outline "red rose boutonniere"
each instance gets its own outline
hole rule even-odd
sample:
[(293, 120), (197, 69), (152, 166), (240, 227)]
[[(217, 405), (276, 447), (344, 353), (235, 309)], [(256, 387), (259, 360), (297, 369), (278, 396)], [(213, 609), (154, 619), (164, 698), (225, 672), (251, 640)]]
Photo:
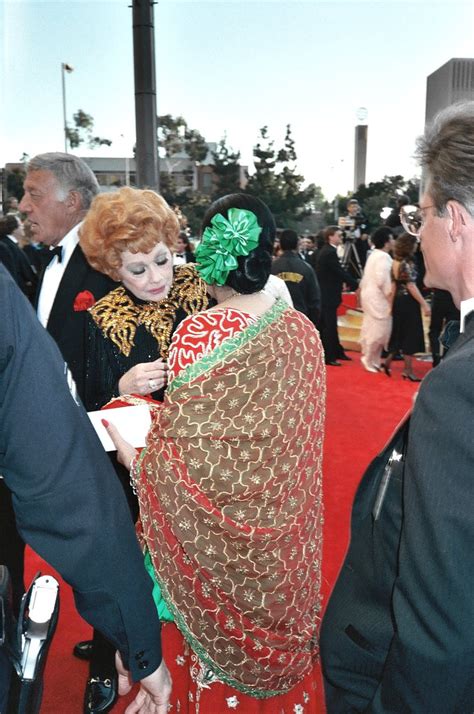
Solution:
[(96, 300), (93, 294), (90, 291), (86, 290), (78, 293), (75, 298), (73, 306), (74, 312), (83, 311), (87, 310), (95, 304)]

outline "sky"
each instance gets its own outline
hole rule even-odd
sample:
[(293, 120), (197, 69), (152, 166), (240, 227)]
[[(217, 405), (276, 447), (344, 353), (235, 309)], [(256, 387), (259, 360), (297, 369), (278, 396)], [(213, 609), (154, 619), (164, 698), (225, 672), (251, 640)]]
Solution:
[[(232, 149), (241, 151), (241, 160), (252, 172), (252, 149), (258, 139), (259, 129), (266, 125), (277, 149), (283, 141), (286, 125), (290, 123), (296, 146), (298, 171), (320, 187), (328, 200), (353, 188), (354, 158), (354, 134), (359, 107), (366, 107), (368, 128), (367, 183), (396, 173), (410, 179), (419, 173), (413, 158), (416, 137), (424, 130), (426, 77), (453, 57), (474, 57), (474, 2), (457, 0), (370, 0), (364, 1), (276, 0), (161, 0), (154, 6), (158, 114), (183, 115), (191, 128), (198, 129), (208, 141), (219, 141), (225, 134)], [(61, 62), (69, 63), (75, 70), (65, 76), (67, 120), (80, 108), (94, 117), (94, 134), (113, 140), (110, 148), (76, 150), (79, 155), (131, 156), (135, 138), (132, 23), (131, 0), (4, 0), (0, 3), (1, 67), (0, 166), (40, 152), (64, 150)]]

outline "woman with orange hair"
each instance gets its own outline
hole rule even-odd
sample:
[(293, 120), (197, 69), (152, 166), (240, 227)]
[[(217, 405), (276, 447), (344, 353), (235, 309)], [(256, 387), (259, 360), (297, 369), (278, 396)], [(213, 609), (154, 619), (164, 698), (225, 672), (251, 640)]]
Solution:
[(179, 323), (186, 316), (207, 307), (206, 287), (191, 264), (173, 267), (172, 254), (179, 235), (179, 224), (176, 215), (163, 198), (151, 190), (123, 188), (116, 193), (99, 195), (94, 201), (81, 230), (80, 244), (90, 265), (122, 284), (98, 302), (89, 310), (90, 315), (85, 403), (88, 409), (98, 409), (114, 397), (126, 394), (150, 395), (161, 402), (166, 381), (168, 348), (172, 334)]
[[(207, 307), (208, 301), (205, 284), (191, 264), (173, 267), (172, 252), (179, 236), (179, 223), (176, 215), (163, 198), (153, 191), (124, 187), (116, 192), (98, 195), (94, 200), (80, 231), (80, 243), (89, 264), (121, 284), (89, 308), (84, 402), (88, 410), (99, 409), (116, 397), (127, 399), (127, 395), (139, 395), (162, 401), (167, 378), (167, 357), (172, 334), (183, 318)], [(116, 699), (116, 675), (114, 661), (114, 649), (99, 633), (95, 633), (93, 646), (90, 642), (76, 644), (75, 655), (91, 658), (90, 677), (87, 685), (84, 712), (106, 712)], [(130, 488), (128, 472), (115, 461), (116, 471), (122, 483), (134, 520), (138, 514), (137, 500)]]

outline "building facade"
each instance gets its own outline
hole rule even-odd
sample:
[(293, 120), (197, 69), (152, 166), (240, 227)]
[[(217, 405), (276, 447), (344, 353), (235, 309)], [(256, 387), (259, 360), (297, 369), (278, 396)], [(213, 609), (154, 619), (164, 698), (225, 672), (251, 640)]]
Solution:
[(430, 123), (439, 111), (452, 104), (464, 100), (474, 100), (474, 58), (453, 58), (432, 73), (427, 78), (425, 123)]

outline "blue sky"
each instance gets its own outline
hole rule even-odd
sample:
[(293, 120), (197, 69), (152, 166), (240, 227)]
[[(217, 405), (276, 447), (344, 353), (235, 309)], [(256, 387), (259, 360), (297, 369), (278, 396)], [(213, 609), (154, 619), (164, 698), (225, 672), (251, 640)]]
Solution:
[[(292, 124), (300, 173), (322, 187), (327, 199), (352, 188), (354, 127), (358, 107), (367, 107), (369, 130), (367, 181), (399, 173), (409, 178), (418, 172), (412, 158), (416, 137), (424, 128), (426, 76), (453, 57), (474, 57), (474, 3), (451, 0), (321, 2), (317, 0), (276, 2), (272, 0), (200, 1), (162, 0), (155, 7), (157, 88), (158, 113), (180, 114), (209, 141), (218, 141), (225, 132), (232, 147), (241, 151), (243, 162), (249, 164), (260, 126), (267, 125), (277, 144), (283, 139), (286, 123)], [(93, 115), (97, 134), (114, 140), (111, 148), (95, 150), (94, 155), (130, 155), (135, 139), (132, 30), (130, 0), (90, 1), (4, 0), (0, 6), (2, 41), (2, 104), (0, 164), (47, 150), (63, 150), (61, 62), (72, 64), (74, 72), (66, 76), (67, 111), (70, 119), (78, 107)]]

